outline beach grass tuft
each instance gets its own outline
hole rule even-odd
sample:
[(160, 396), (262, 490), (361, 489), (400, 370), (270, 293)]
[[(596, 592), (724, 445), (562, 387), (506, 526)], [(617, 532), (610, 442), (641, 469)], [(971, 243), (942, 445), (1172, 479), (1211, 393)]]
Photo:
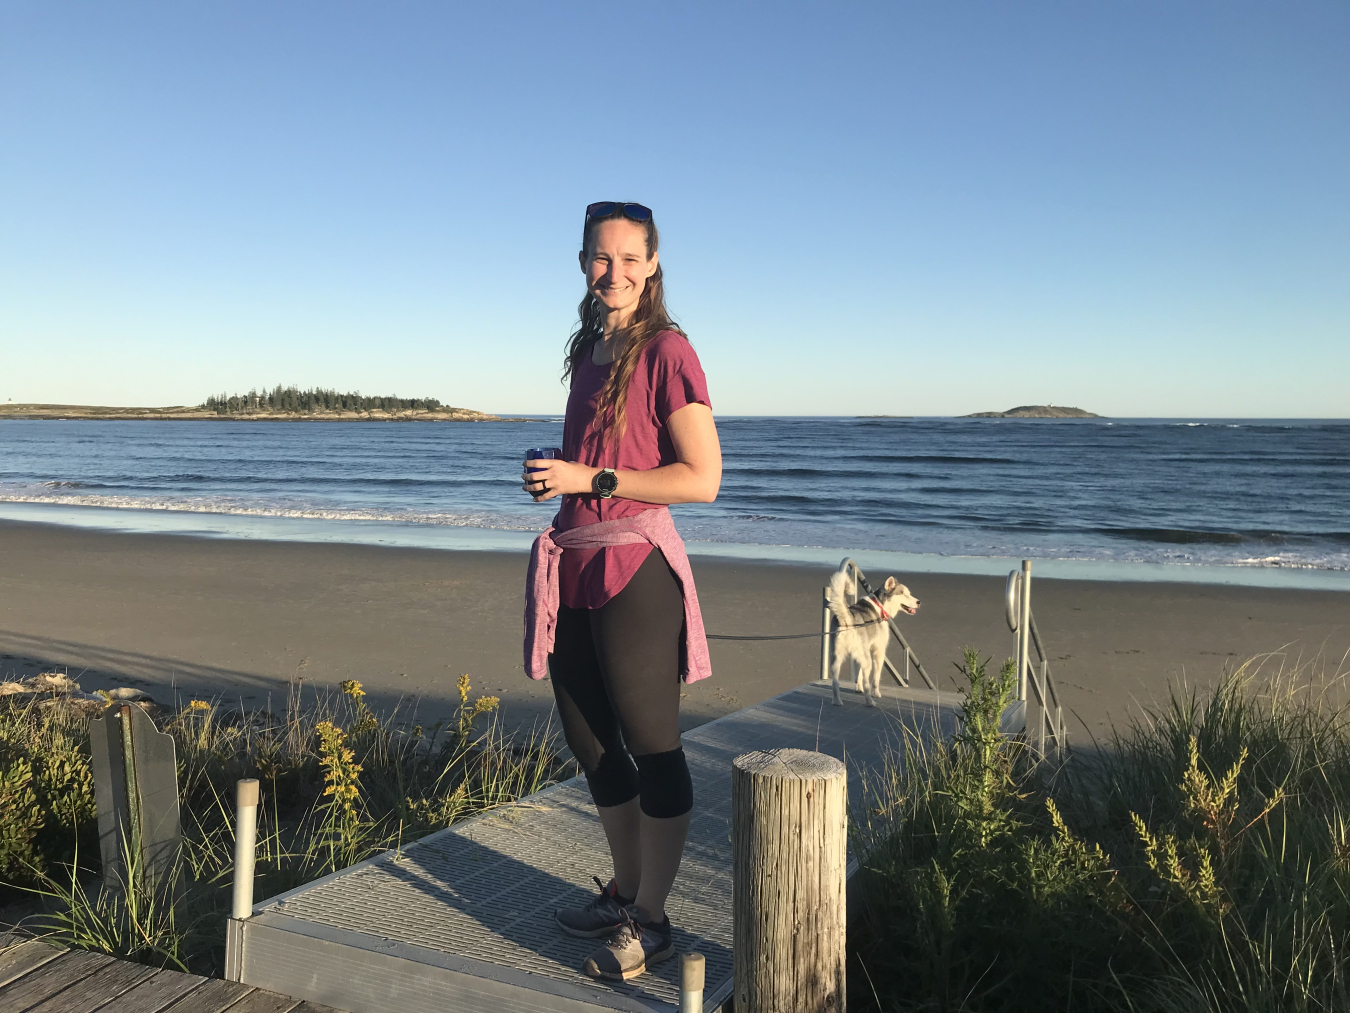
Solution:
[(229, 912), (234, 850), (234, 782), (257, 777), (263, 794), (258, 816), (256, 896), (270, 897), (499, 805), (511, 803), (575, 772), (571, 761), (560, 760), (556, 734), (548, 726), (508, 736), (497, 719), (497, 698), (473, 695), (468, 675), (458, 680), (459, 706), (451, 721), (426, 729), (397, 713), (379, 716), (367, 704), (359, 681), (343, 682), (339, 694), (303, 697), (296, 683), (283, 714), (226, 710), (216, 701), (193, 699), (156, 719), (174, 737), (177, 752), (182, 843), (170, 886), (147, 884), (129, 859), (128, 882), (107, 890), (101, 880), (86, 718), (61, 706), (0, 706), (0, 807), (6, 815), (0, 835), (0, 890), (40, 897), (44, 911), (30, 917), (25, 926), (62, 943), (154, 964), (218, 975), (223, 968), (223, 920)]
[(1207, 695), (1176, 689), (1168, 702), (1057, 769), (1035, 764), (1022, 741), (1000, 735), (990, 718), (1010, 699), (1010, 663), (994, 676), (973, 652), (965, 652), (963, 721), (955, 738), (912, 735), (899, 746), (857, 828), (858, 846), (866, 856), (850, 926), (850, 997), (859, 1009), (971, 1011), (1326, 1011), (1350, 1009), (1350, 715), (1344, 702), (1344, 672), (1270, 657), (1256, 659), (1230, 673)]

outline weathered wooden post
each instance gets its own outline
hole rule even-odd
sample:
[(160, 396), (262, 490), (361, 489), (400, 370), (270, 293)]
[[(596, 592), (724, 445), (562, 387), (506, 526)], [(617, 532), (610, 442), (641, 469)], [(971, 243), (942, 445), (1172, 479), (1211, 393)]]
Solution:
[(122, 893), (133, 889), (137, 879), (142, 886), (163, 886), (173, 871), (178, 854), (180, 835), (175, 749), (171, 735), (160, 733), (142, 707), (125, 704), (108, 708), (101, 716), (90, 720), (89, 729), (104, 887)]
[(831, 1013), (845, 1010), (846, 869), (847, 790), (846, 767), (838, 759), (819, 753), (794, 748), (746, 753), (733, 760), (733, 833), (734, 1004), (736, 1013)]

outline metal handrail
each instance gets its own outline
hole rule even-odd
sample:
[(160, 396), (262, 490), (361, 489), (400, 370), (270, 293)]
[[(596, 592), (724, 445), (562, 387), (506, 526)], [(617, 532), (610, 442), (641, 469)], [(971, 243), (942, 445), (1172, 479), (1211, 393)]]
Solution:
[[(909, 667), (912, 659), (915, 667), (930, 689), (937, 690), (936, 685), (899, 629), (894, 618), (889, 618), (887, 624), (891, 633), (905, 651), (905, 670), (903, 676), (887, 656), (883, 665), (901, 687), (908, 688), (910, 684)], [(822, 626), (821, 653), (821, 681), (830, 680), (830, 661), (832, 618), (823, 590), (822, 595)], [(857, 604), (859, 590), (872, 595), (874, 590), (861, 570), (852, 558), (846, 558), (839, 564), (838, 571), (852, 571), (853, 579), (852, 604)], [(835, 686), (835, 704), (842, 703)]]
[[(1009, 627), (1017, 636), (1018, 699), (1025, 705), (1029, 702), (1027, 692), (1030, 687), (1038, 706), (1034, 734), (1029, 719), (1026, 723), (1025, 732), (1029, 741), (1033, 738), (1040, 754), (1046, 756), (1047, 727), (1057, 758), (1067, 749), (1067, 733), (1056, 685), (1050, 671), (1049, 660), (1037, 627), (1031, 604), (1031, 560), (1023, 560), (1021, 571), (1013, 570), (1008, 577), (1005, 600), (1005, 618)], [(1039, 660), (1039, 672), (1029, 657), (1033, 645)], [(1020, 621), (1025, 615), (1027, 622)]]

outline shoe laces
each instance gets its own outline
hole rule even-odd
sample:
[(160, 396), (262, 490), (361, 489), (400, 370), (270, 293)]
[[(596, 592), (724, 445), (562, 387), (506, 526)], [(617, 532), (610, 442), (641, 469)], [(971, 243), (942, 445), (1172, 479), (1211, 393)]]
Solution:
[(610, 893), (610, 885), (603, 882), (596, 876), (592, 876), (593, 880), (599, 888), (599, 895), (591, 900), (587, 906), (587, 910), (595, 910), (609, 903), (614, 903), (614, 897), (617, 893), (617, 886), (614, 893)]
[(631, 938), (641, 943), (642, 935), (642, 926), (627, 907), (619, 907), (621, 921), (619, 926), (607, 941), (607, 946), (622, 947)]

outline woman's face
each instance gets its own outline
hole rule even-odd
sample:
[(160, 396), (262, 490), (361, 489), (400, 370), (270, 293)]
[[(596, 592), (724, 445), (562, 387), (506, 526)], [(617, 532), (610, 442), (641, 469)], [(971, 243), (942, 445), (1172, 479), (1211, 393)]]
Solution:
[(648, 280), (657, 271), (658, 256), (647, 257), (645, 228), (622, 217), (601, 222), (592, 230), (589, 247), (579, 253), (581, 267), (586, 276), (588, 289), (609, 311), (616, 311), (625, 319), (636, 307)]

